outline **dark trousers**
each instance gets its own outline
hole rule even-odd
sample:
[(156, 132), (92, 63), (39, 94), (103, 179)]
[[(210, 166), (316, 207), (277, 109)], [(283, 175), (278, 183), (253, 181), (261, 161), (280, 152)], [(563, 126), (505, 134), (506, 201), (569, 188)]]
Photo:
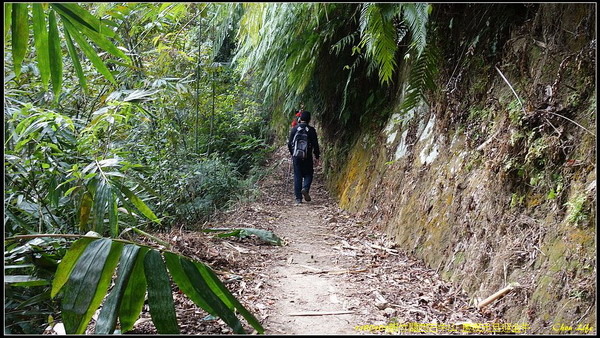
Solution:
[(313, 177), (314, 172), (312, 159), (301, 160), (293, 157), (294, 177), (294, 192), (296, 200), (302, 200), (301, 190), (305, 189), (309, 192)]

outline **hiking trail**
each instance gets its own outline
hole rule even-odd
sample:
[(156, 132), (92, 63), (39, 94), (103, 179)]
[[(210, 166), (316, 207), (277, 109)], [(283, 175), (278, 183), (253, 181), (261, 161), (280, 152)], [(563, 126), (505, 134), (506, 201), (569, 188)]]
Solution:
[[(311, 190), (312, 201), (295, 205), (293, 193), (293, 174), (289, 173), (290, 157), (286, 147), (281, 147), (266, 165), (270, 172), (259, 184), (258, 198), (252, 202), (241, 204), (232, 211), (224, 213), (205, 227), (234, 228), (257, 228), (271, 231), (286, 242), (283, 246), (268, 245), (253, 236), (241, 239), (233, 237), (220, 238), (201, 232), (174, 231), (161, 237), (172, 243), (183, 254), (207, 263), (217, 271), (233, 293), (261, 322), (267, 334), (350, 334), (397, 333), (398, 325), (435, 324), (487, 323), (491, 320), (476, 309), (462, 292), (443, 280), (434, 270), (425, 267), (423, 263), (407, 256), (372, 223), (341, 209), (329, 195), (323, 183), (322, 168), (317, 166)], [(207, 314), (175, 291), (175, 300), (182, 333), (192, 334), (203, 333), (227, 334), (232, 332), (221, 320), (202, 320)], [(151, 322), (142, 320), (146, 327), (137, 329), (138, 333), (152, 332)], [(365, 325), (380, 325), (380, 331), (366, 330)], [(254, 331), (241, 319), (248, 332)]]

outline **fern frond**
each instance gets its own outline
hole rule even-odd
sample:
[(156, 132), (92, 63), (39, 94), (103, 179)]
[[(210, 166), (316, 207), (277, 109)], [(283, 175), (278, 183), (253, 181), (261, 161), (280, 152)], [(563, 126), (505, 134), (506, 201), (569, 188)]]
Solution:
[(379, 78), (382, 83), (389, 83), (396, 67), (396, 62), (395, 57), (398, 47), (396, 41), (396, 30), (394, 26), (393, 20), (399, 13), (398, 11), (400, 7), (396, 5), (367, 3), (363, 5), (360, 16), (360, 27), (362, 38), (360, 45), (366, 47), (366, 51), (373, 61), (379, 68)]
[(417, 50), (417, 57), (422, 53), (426, 45), (427, 32), (426, 27), (428, 20), (429, 13), (431, 10), (431, 5), (424, 3), (405, 3), (403, 6), (402, 15), (403, 21), (408, 27), (412, 35), (411, 47)]
[(330, 47), (330, 53), (335, 53), (337, 55), (349, 45), (354, 43), (359, 33), (360, 32), (354, 32), (344, 37)]
[(425, 93), (428, 91), (433, 91), (436, 87), (436, 83), (435, 79), (439, 70), (439, 51), (431, 45), (427, 45), (412, 67), (407, 84), (406, 90), (400, 110), (405, 113), (416, 107), (421, 102), (426, 100)]

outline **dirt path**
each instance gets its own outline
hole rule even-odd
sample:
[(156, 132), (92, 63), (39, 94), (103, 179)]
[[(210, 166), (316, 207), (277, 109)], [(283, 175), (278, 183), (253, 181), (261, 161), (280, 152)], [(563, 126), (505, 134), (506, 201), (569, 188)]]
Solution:
[[(360, 300), (355, 297), (356, 287), (343, 276), (348, 271), (359, 270), (351, 256), (340, 254), (339, 240), (345, 238), (332, 232), (340, 220), (348, 220), (350, 216), (342, 214), (323, 186), (321, 173), (317, 170), (311, 191), (312, 201), (298, 205), (294, 203), (292, 183), (293, 178), (290, 172), (290, 160), (282, 149), (271, 163), (272, 174), (262, 183), (260, 199), (245, 210), (257, 213), (251, 226), (264, 228), (264, 216), (268, 215), (269, 229), (285, 240), (286, 245), (282, 247), (269, 247), (270, 259), (259, 274), (266, 277), (262, 294), (268, 305), (259, 306), (264, 318), (263, 324), (267, 334), (354, 334), (356, 325), (366, 324), (364, 311), (359, 310)], [(241, 222), (236, 216), (228, 219), (227, 223), (233, 224)]]
[(316, 196), (314, 202), (281, 210), (283, 215), (275, 231), (288, 240), (287, 259), (275, 263), (268, 273), (274, 280), (271, 284), (273, 294), (280, 295), (273, 305), (273, 313), (266, 324), (272, 333), (291, 334), (350, 334), (356, 332), (353, 327), (362, 321), (363, 316), (356, 310), (357, 302), (352, 299), (353, 287), (340, 274), (346, 269), (335, 252), (327, 242), (328, 227), (322, 217), (327, 206), (318, 206), (319, 200)]
[(265, 259), (256, 275), (262, 283), (259, 288), (261, 301), (257, 306), (267, 333), (276, 334), (350, 334), (375, 333), (375, 331), (362, 331), (356, 328), (366, 325), (380, 325), (393, 332), (395, 323), (434, 323), (489, 322), (475, 309), (468, 305), (466, 297), (421, 263), (406, 256), (372, 224), (340, 209), (324, 187), (322, 172), (317, 168), (311, 192), (312, 201), (298, 206), (294, 204), (292, 181), (287, 150), (282, 147), (268, 166), (273, 171), (261, 184), (261, 195), (257, 201), (247, 206), (241, 218), (239, 214), (227, 219), (226, 223), (270, 230), (286, 240), (284, 247), (262, 246), (256, 247)]
[[(267, 334), (359, 334), (392, 333), (410, 334), (419, 325), (454, 325), (467, 322), (476, 323), (487, 323), (491, 321), (469, 304), (466, 296), (420, 262), (407, 256), (377, 229), (377, 225), (340, 209), (324, 188), (322, 171), (317, 169), (311, 192), (312, 201), (295, 206), (287, 149), (281, 147), (267, 166), (270, 172), (258, 187), (258, 199), (241, 205), (204, 227), (251, 228), (269, 230), (284, 240), (284, 246), (268, 245), (256, 238), (219, 238), (200, 232), (185, 232), (176, 230), (162, 237), (172, 243), (182, 254), (205, 262), (219, 272), (232, 292), (260, 320)], [(178, 316), (184, 334), (231, 333), (230, 329), (220, 320), (204, 321), (206, 314), (183, 296), (175, 293)], [(152, 328), (140, 328), (137, 333), (153, 333)], [(370, 325), (372, 329), (365, 331), (357, 328)]]

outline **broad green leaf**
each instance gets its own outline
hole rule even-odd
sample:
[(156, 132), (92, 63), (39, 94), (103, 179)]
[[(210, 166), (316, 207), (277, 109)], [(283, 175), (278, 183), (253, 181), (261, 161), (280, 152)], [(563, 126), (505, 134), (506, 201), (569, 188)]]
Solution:
[(12, 53), (14, 70), (16, 77), (19, 77), (23, 60), (26, 54), (29, 42), (28, 7), (27, 3), (12, 3), (12, 10), (11, 26), (12, 36)]
[(204, 264), (198, 262), (194, 262), (197, 268), (213, 292), (219, 296), (223, 301), (231, 307), (234, 307), (248, 322), (260, 334), (264, 333), (264, 329), (258, 320), (237, 300), (209, 267)]
[(148, 286), (148, 303), (151, 316), (159, 334), (179, 334), (179, 330), (173, 300), (169, 277), (160, 253), (155, 250), (150, 250), (146, 255), (144, 261), (145, 273)]
[(183, 269), (190, 280), (196, 291), (203, 295), (206, 300), (215, 311), (217, 315), (228, 325), (229, 325), (236, 334), (243, 334), (245, 332), (239, 320), (232, 311), (210, 288), (199, 271), (196, 265), (187, 259), (182, 257), (180, 259)]
[(48, 31), (46, 27), (46, 22), (44, 10), (41, 4), (37, 3), (32, 3), (33, 21), (33, 28), (34, 42), (36, 50), (38, 63), (38, 67), (40, 74), (42, 83), (44, 90), (48, 89), (50, 74), (50, 61), (49, 54)]
[(87, 311), (83, 317), (79, 327), (76, 333), (80, 335), (84, 333), (92, 317), (106, 296), (108, 288), (110, 285), (117, 265), (123, 249), (123, 243), (115, 242), (108, 240), (111, 242), (111, 249), (101, 274), (99, 282), (98, 281), (96, 292), (89, 306)]
[(52, 11), (49, 12), (49, 31), (48, 35), (49, 47), (50, 69), (51, 79), (53, 91), (55, 98), (57, 101), (62, 88), (62, 79), (63, 67), (62, 58), (61, 41), (59, 34), (55, 13)]
[(77, 30), (71, 23), (69, 20), (62, 17), (64, 26), (69, 32), (71, 36), (77, 43), (83, 52), (92, 63), (99, 72), (112, 83), (117, 84), (112, 74), (108, 69), (105, 64), (100, 58), (96, 52), (93, 48)]
[(174, 281), (182, 292), (188, 296), (192, 301), (211, 315), (216, 316), (217, 314), (209, 304), (205, 298), (204, 293), (198, 292), (183, 269), (179, 256), (173, 253), (165, 252), (163, 255), (170, 273)]
[(51, 297), (54, 298), (68, 280), (71, 273), (77, 261), (85, 249), (90, 243), (94, 239), (88, 238), (83, 238), (74, 242), (66, 253), (58, 266), (52, 285)]
[(111, 240), (107, 239), (98, 239), (89, 244), (81, 255), (72, 271), (64, 290), (64, 297), (61, 303), (64, 325), (67, 333), (76, 333), (81, 325), (84, 316), (88, 310), (91, 304), (96, 292), (104, 266), (111, 250)]
[(158, 218), (146, 204), (136, 195), (130, 190), (126, 187), (122, 185), (118, 186), (121, 191), (139, 211), (145, 216), (149, 219), (159, 224), (160, 224), (160, 220)]
[(68, 51), (73, 63), (80, 85), (85, 92), (87, 92), (87, 81), (85, 75), (83, 71), (79, 57), (74, 45), (71, 37), (67, 29), (64, 32), (65, 34), (67, 46)]
[[(75, 186), (70, 188), (64, 193), (64, 197), (66, 197), (71, 194), (74, 190), (81, 188), (81, 186)], [(74, 178), (70, 180), (74, 180), (77, 178)], [(64, 182), (60, 184), (66, 183), (68, 182)]]
[(112, 334), (115, 328), (118, 312), (124, 292), (134, 266), (140, 247), (132, 244), (129, 244), (124, 247), (119, 264), (115, 284), (101, 310), (96, 323), (95, 332), (97, 334)]
[(137, 255), (133, 269), (124, 291), (119, 309), (119, 319), (122, 332), (130, 331), (133, 327), (142, 310), (145, 299), (147, 286), (144, 268), (144, 264), (145, 256), (148, 251), (148, 248), (142, 247)]

